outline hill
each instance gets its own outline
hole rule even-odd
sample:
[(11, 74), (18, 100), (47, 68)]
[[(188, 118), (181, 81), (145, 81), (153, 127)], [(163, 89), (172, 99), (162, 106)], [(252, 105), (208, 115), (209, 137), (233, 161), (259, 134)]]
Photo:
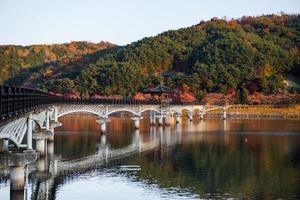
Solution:
[[(113, 47), (116, 45), (106, 42), (101, 42), (96, 44), (87, 42), (78, 42), (74, 41), (74, 42), (62, 44), (44, 45), (16, 46), (18, 45), (0, 45), (0, 84), (4, 83), (9, 79), (21, 79), (25, 76), (24, 72), (40, 73), (44, 76), (48, 76), (53, 66), (63, 66), (73, 62), (82, 63), (88, 63), (91, 61), (83, 57), (89, 55), (95, 53), (100, 50)], [(22, 85), (24, 80), (17, 82), (16, 84)], [(59, 69), (63, 71), (65, 69)], [(30, 82), (31, 78), (30, 80), (25, 80)]]
[[(161, 82), (173, 88), (180, 88), (192, 94), (198, 98), (202, 98), (208, 93), (236, 93), (237, 101), (244, 101), (244, 96), (258, 92), (266, 94), (272, 94), (280, 92), (294, 92), (292, 88), (287, 88), (284, 78), (287, 74), (292, 74), (296, 77), (300, 77), (300, 15), (269, 15), (228, 20), (214, 18), (190, 27), (165, 32), (154, 37), (148, 37), (122, 47), (104, 43), (101, 48), (97, 44), (83, 43), (79, 42), (74, 51), (70, 50), (61, 50), (56, 46), (45, 46), (53, 49), (46, 52), (35, 50), (36, 46), (23, 47), (9, 46), (0, 47), (0, 54), (1, 80), (8, 84), (14, 84), (39, 88), (57, 93), (74, 93), (78, 95), (89, 96), (96, 94), (109, 95), (118, 94), (126, 96), (132, 96), (143, 89), (157, 85)], [(170, 70), (173, 76), (163, 78), (162, 73)], [(69, 49), (71, 44), (63, 44), (62, 49)]]

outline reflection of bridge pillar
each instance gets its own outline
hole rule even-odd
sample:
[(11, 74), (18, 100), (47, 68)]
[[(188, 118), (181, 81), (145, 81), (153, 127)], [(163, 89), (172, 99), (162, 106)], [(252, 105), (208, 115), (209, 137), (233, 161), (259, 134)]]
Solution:
[(37, 163), (37, 171), (40, 172), (45, 172), (47, 170), (47, 166), (45, 157), (40, 157)]
[(227, 120), (224, 120), (223, 125), (223, 130), (226, 131), (227, 131), (227, 127), (228, 129), (227, 124)]
[(171, 130), (170, 126), (166, 126), (168, 127), (165, 127), (166, 143), (167, 145), (171, 144), (171, 138), (172, 140), (171, 134)]
[(202, 119), (202, 121), (200, 121), (199, 128), (200, 131), (204, 131), (205, 129), (205, 123)]
[(101, 141), (102, 146), (103, 145), (107, 145), (106, 144), (107, 137), (106, 134), (102, 134), (100, 139)]
[(162, 146), (164, 141), (163, 138), (163, 128), (160, 126), (158, 130), (159, 142), (162, 148)]
[(10, 200), (24, 200), (24, 190), (10, 190)]
[(45, 156), (46, 145), (45, 144), (45, 139), (37, 139), (36, 142), (36, 151), (39, 152), (40, 157), (41, 156)]
[(150, 125), (156, 125), (156, 116), (155, 111), (150, 111)]
[(153, 142), (154, 141), (155, 143), (156, 139), (155, 127), (150, 127), (150, 141)]
[(176, 136), (177, 138), (176, 139), (179, 144), (181, 144), (181, 135), (182, 131), (180, 129), (180, 125), (178, 124), (176, 124), (175, 129)]
[(50, 156), (54, 154), (54, 142), (50, 142), (52, 141), (48, 142), (47, 143), (47, 152)]
[(24, 174), (24, 166), (11, 166), (10, 169), (10, 189), (13, 190), (24, 190), (24, 181), (25, 183)]

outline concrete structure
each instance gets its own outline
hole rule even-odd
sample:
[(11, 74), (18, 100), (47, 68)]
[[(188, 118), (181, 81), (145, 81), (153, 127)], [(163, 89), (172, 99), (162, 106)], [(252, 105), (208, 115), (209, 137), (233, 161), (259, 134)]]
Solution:
[(24, 173), (24, 169), (27, 164), (34, 162), (37, 158), (37, 154), (33, 151), (26, 151), (18, 153), (14, 153), (7, 151), (3, 151), (5, 152), (0, 152), (0, 161), (1, 165), (6, 166), (10, 168), (10, 189), (13, 190), (24, 190), (25, 177)]
[[(34, 112), (30, 112), (20, 117), (5, 124), (0, 127), (0, 139), (4, 139), (5, 147), (7, 147), (7, 139), (19, 148), (26, 148), (29, 150), (33, 149), (32, 146), (32, 140), (35, 139), (37, 144), (37, 150), (43, 155), (42, 149), (46, 139), (53, 140), (54, 137), (53, 132), (54, 128), (62, 124), (58, 122), (58, 118), (68, 114), (81, 112), (94, 114), (97, 118), (97, 122), (100, 123), (102, 133), (106, 131), (107, 122), (109, 122), (109, 115), (120, 112), (128, 112), (132, 114), (135, 128), (139, 129), (140, 123), (140, 119), (142, 118), (142, 114), (148, 111), (151, 115), (150, 120), (152, 125), (156, 125), (156, 117), (158, 120), (158, 125), (163, 126), (163, 120), (165, 125), (170, 125), (171, 122), (170, 117), (174, 115), (176, 123), (180, 122), (179, 118), (187, 111), (188, 117), (192, 121), (196, 110), (200, 110), (200, 118), (203, 119), (205, 113), (218, 109), (224, 111), (223, 118), (226, 119), (227, 115), (226, 111), (229, 106), (222, 107), (222, 106), (187, 105), (160, 105), (154, 104), (154, 105), (124, 104), (111, 105), (85, 104), (57, 104), (59, 105), (46, 107), (45, 108)], [(22, 144), (23, 139), (26, 135), (26, 143)]]

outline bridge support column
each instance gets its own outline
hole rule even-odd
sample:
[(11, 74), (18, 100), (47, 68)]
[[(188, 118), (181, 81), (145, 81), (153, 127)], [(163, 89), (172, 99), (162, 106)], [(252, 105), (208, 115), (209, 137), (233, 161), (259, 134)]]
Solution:
[(54, 128), (51, 128), (50, 130), (52, 133), (52, 135), (47, 138), (47, 142), (53, 142), (54, 140)]
[(177, 112), (173, 114), (173, 115), (175, 119), (175, 123), (178, 124), (180, 123), (180, 118), (181, 114)]
[(3, 150), (8, 150), (9, 140), (5, 139), (3, 139)]
[(48, 138), (53, 136), (54, 133), (50, 130), (44, 129), (38, 129), (33, 132), (33, 138), (36, 142), (36, 151), (40, 153), (38, 154), (41, 156), (45, 156), (47, 151), (47, 142), (46, 142)]
[(139, 129), (140, 125), (140, 121), (141, 117), (139, 116), (133, 116), (132, 119), (134, 121), (134, 125), (135, 129)]
[(162, 126), (163, 124), (163, 117), (161, 116), (159, 116), (158, 121), (159, 126)]
[(170, 117), (170, 113), (166, 113), (165, 118), (165, 124), (166, 126), (170, 126), (170, 119), (171, 121)]
[(191, 122), (193, 120), (193, 116), (192, 112), (189, 112), (188, 114), (188, 118)]
[(49, 110), (47, 110), (46, 113), (46, 129), (49, 130), (50, 128), (50, 119)]
[(227, 118), (227, 114), (226, 110), (224, 110), (223, 115), (223, 120), (226, 120)]
[(107, 124), (105, 123), (101, 123), (100, 125), (100, 129), (102, 133), (106, 133), (107, 129)]
[(22, 197), (22, 191), (24, 190), (25, 178), (25, 172), (24, 167), (28, 164), (33, 162), (37, 160), (37, 156), (36, 152), (32, 151), (24, 151), (21, 153), (14, 153), (7, 151), (5, 152), (0, 152), (0, 163), (1, 165), (9, 167), (10, 173), (10, 190), (11, 195), (18, 197), (20, 193)]
[(36, 150), (39, 154), (41, 156), (45, 156), (46, 149), (45, 140), (46, 139), (37, 139), (36, 142)]
[(109, 122), (109, 119), (107, 118), (99, 118), (101, 119), (97, 119), (96, 122), (100, 124), (100, 130), (102, 133), (106, 133), (107, 129), (107, 122)]
[(55, 105), (54, 107), (54, 121), (57, 122), (58, 122), (58, 109)]
[(204, 118), (204, 112), (200, 112), (200, 119), (203, 120)]
[(33, 122), (32, 118), (32, 114), (29, 114), (27, 121), (27, 148), (28, 150), (32, 150), (32, 126)]

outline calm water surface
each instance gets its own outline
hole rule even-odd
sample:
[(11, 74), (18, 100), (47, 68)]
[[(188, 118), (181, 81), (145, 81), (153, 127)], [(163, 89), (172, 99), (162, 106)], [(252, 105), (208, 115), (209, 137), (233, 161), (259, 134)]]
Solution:
[[(142, 119), (140, 130), (136, 131), (130, 118), (113, 117), (107, 128), (107, 134), (101, 134), (100, 128), (92, 115), (70, 115), (60, 119), (64, 126), (55, 129), (54, 154), (50, 155), (29, 167), (28, 185), (25, 194), (25, 198), (32, 199), (125, 199), (135, 200), (146, 199), (226, 199), (300, 199), (300, 121), (294, 120), (216, 120), (208, 119), (203, 121), (195, 120), (191, 123), (185, 119), (178, 125), (173, 124), (169, 127), (150, 127), (147, 118)], [(58, 177), (42, 175), (36, 175), (40, 164), (56, 161), (71, 161), (75, 159), (81, 159), (97, 154), (105, 148), (112, 150), (124, 149), (136, 142), (138, 137), (139, 143), (147, 144), (154, 141), (158, 144), (156, 148), (106, 165), (95, 166), (91, 168), (83, 169)], [(10, 199), (9, 179), (6, 175), (7, 170), (1, 168), (2, 176), (0, 183), (0, 200)]]

